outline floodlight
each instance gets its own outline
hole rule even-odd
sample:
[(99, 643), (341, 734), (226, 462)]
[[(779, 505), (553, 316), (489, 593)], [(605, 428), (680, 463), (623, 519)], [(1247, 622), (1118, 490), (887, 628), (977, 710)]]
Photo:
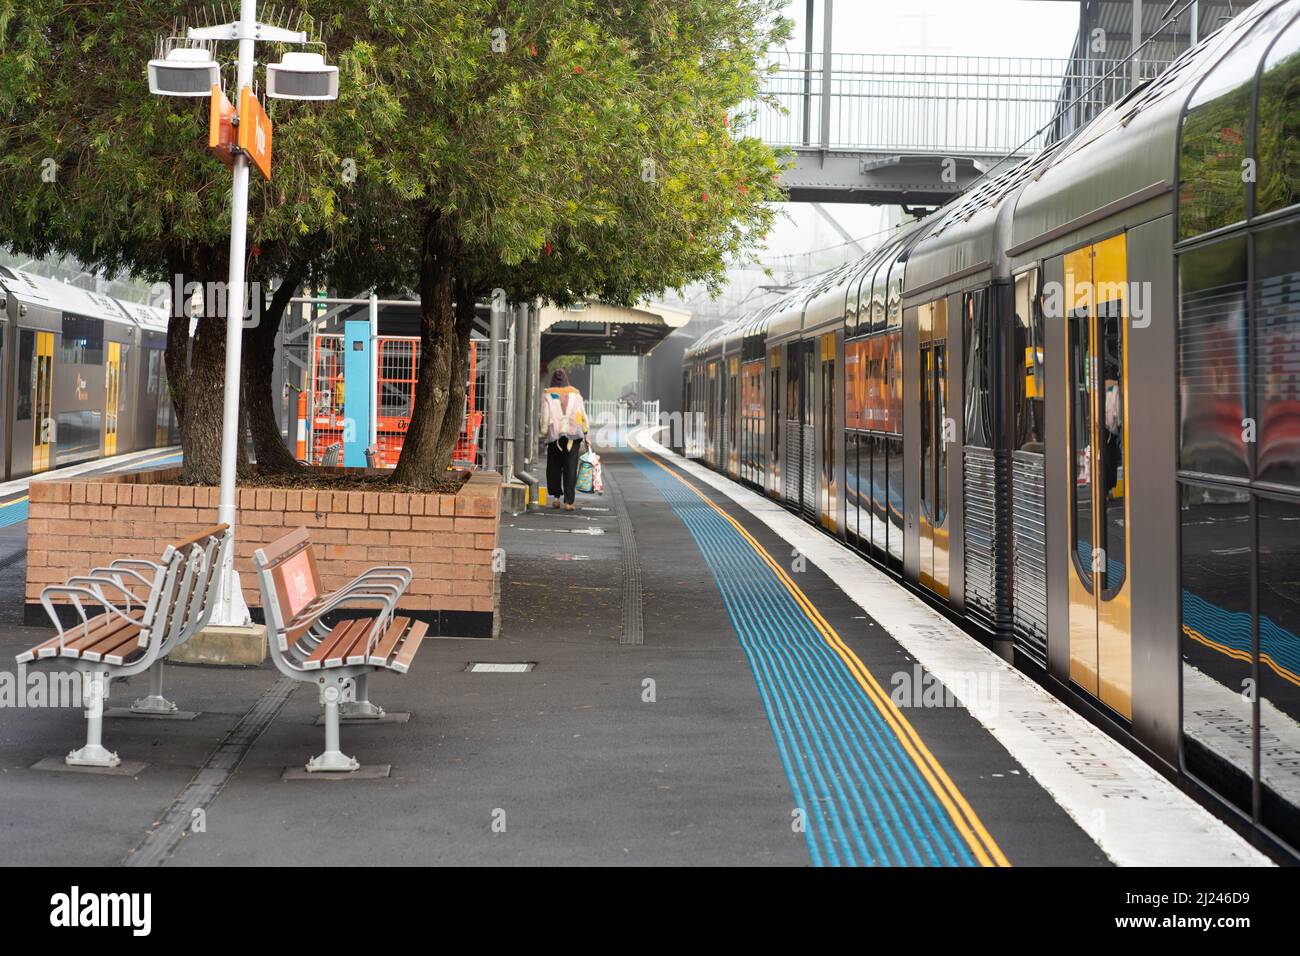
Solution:
[(286, 52), (279, 64), (269, 64), (267, 68), (267, 96), (274, 98), (297, 100), (334, 100), (338, 98), (339, 78), (337, 66), (326, 66), (323, 54), (313, 52)]
[(163, 59), (151, 60), (148, 65), (149, 87), (151, 93), (170, 96), (193, 97), (210, 97), (213, 85), (220, 85), (220, 68), (207, 49), (194, 47), (177, 47), (170, 50)]

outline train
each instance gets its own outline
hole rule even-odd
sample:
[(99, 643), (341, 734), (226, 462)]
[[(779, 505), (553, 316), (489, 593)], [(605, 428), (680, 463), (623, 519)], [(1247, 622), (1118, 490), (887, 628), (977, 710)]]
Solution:
[(168, 324), (166, 311), (152, 306), (128, 302), (9, 267), (0, 266), (0, 406), (3, 410), (3, 475), (5, 481), (27, 477), (58, 467), (178, 443), (178, 428), (167, 385), (164, 359)]
[(1300, 1), (1257, 2), (1073, 134), (986, 178), (926, 217), (900, 228), (867, 256), (800, 283), (763, 309), (724, 322), (688, 347), (683, 364), (684, 453), (778, 501), (854, 549), (1129, 746), (1260, 844), (1294, 859), (1300, 843)]

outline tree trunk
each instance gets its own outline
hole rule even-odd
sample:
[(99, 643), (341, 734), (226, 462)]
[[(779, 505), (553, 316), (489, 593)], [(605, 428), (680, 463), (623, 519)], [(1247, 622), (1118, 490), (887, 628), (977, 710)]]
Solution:
[(243, 334), (242, 393), (243, 404), (260, 474), (284, 474), (300, 472), (303, 467), (286, 445), (281, 432), (277, 414), (278, 403), (272, 391), (274, 368), (275, 341), (290, 299), (296, 294), (302, 282), (303, 269), (295, 265), (291, 267), (262, 313), (259, 324), (252, 328), (246, 328)]
[(186, 396), (188, 385), (189, 346), (190, 342), (189, 327), (190, 320), (187, 310), (178, 316), (174, 307), (168, 318), (167, 340), (164, 356), (167, 389), (179, 428), (183, 434), (185, 420)]
[(438, 461), (438, 454), (443, 420), (448, 408), (455, 334), (453, 310), (455, 266), (455, 245), (454, 228), (446, 218), (436, 213), (429, 213), (424, 220), (420, 266), (421, 330), (420, 337), (420, 366), (416, 384), (412, 418), (404, 439), (402, 452), (392, 477), (395, 483), (427, 488), (446, 475), (448, 460)]
[(190, 484), (219, 485), (220, 477), (224, 386), (225, 334), (225, 317), (217, 316), (200, 318), (196, 332), (185, 397), (186, 411), (182, 425), (183, 469), (182, 479)]
[(475, 314), (476, 291), (471, 280), (462, 272), (458, 272), (455, 282), (455, 311), (453, 352), (451, 358), (451, 375), (447, 411), (444, 415), (435, 456), (435, 463), (439, 470), (445, 470), (453, 461), (455, 446), (462, 429), (469, 371), (469, 349)]

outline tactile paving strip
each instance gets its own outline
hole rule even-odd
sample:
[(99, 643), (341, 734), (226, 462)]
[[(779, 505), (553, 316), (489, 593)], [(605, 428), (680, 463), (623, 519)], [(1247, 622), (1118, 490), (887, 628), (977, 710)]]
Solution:
[(644, 641), (641, 571), (634, 530), (627, 511), (626, 503), (612, 474), (612, 470), (606, 470), (604, 477), (617, 518), (622, 549), (623, 583), (623, 621), (619, 644), (632, 645), (642, 645)]
[(204, 809), (213, 802), (230, 776), (242, 761), (253, 744), (275, 718), (297, 683), (286, 677), (281, 677), (235, 725), (155, 825), (123, 861), (124, 866), (159, 866), (164, 863), (187, 833), (195, 818), (195, 810)]

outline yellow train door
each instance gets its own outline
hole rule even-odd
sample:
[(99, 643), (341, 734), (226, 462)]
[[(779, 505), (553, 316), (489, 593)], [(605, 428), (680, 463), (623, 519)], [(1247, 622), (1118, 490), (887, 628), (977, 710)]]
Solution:
[(1125, 236), (1119, 235), (1066, 255), (1064, 264), (1067, 305), (1066, 407), (1070, 485), (1068, 552), (1070, 680), (1125, 717), (1131, 716), (1131, 644), (1127, 488), (1127, 281)]
[(120, 378), (121, 366), (121, 343), (111, 342), (107, 344), (107, 353), (105, 367), (105, 378), (104, 457), (116, 455), (119, 413)]
[(33, 437), (32, 474), (42, 472), (51, 468), (51, 448), (54, 438), (54, 423), (52, 415), (53, 332), (37, 332), (33, 380)]

